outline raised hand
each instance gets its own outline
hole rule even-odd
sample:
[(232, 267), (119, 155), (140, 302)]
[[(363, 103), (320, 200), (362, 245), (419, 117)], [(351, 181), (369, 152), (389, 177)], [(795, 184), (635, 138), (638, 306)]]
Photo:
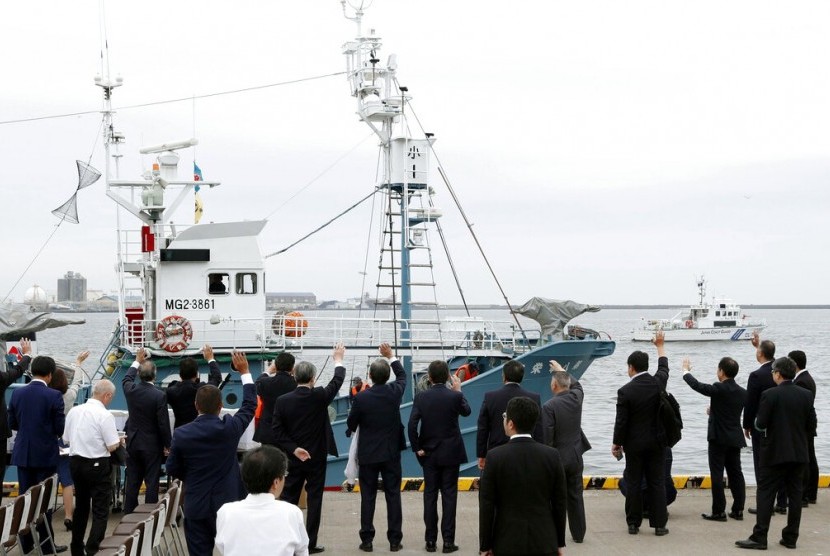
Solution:
[(342, 341), (340, 341), (334, 346), (333, 357), (333, 361), (335, 366), (342, 366), (345, 354), (346, 349)]
[(76, 365), (81, 366), (83, 362), (87, 359), (90, 354), (90, 350), (85, 350), (81, 352), (76, 356)]
[(380, 355), (390, 360), (393, 356), (393, 352), (391, 346), (387, 343), (380, 343), (379, 349)]
[(551, 372), (566, 372), (566, 371), (558, 362), (554, 360), (550, 360), (550, 366)]
[(214, 359), (214, 355), (213, 350), (211, 346), (207, 344), (205, 344), (201, 350), (204, 358), (207, 361)]
[(22, 338), (20, 341), (21, 351), (23, 355), (31, 355), (32, 348), (31, 347), (31, 341), (27, 338)]
[(245, 355), (242, 351), (234, 350), (232, 353), (232, 362), (235, 369), (242, 375), (249, 374), (249, 364)]

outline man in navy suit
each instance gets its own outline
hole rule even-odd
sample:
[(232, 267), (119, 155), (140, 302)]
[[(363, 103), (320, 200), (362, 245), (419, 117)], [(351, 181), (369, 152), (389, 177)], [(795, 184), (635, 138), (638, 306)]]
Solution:
[[(400, 490), (402, 473), (400, 452), (404, 449), (406, 444), (400, 413), (400, 405), (406, 386), (406, 374), (399, 360), (393, 357), (392, 347), (384, 342), (379, 349), (382, 358), (371, 363), (369, 373), (374, 386), (355, 397), (347, 421), (348, 429), (353, 432), (360, 428), (357, 452), (361, 501), (360, 550), (372, 553), (375, 530), (373, 523), (379, 474), (382, 478), (387, 507), (387, 535), (391, 552), (401, 551), (402, 529), (402, 512)], [(390, 367), (395, 374), (395, 381), (389, 385)]]
[(19, 362), (6, 366), (5, 358), (2, 363), (4, 371), (0, 371), (0, 445), (0, 480), (4, 479), (6, 467), (7, 445), (7, 439), (11, 437), (11, 430), (8, 424), (8, 412), (5, 397), (5, 392), (7, 388), (21, 377), (28, 368), (32, 359), (31, 352), (31, 342), (26, 338), (22, 338), (20, 342), (22, 357)]
[[(815, 504), (817, 500), (817, 491), (819, 475), (819, 470), (815, 450), (815, 435), (808, 438), (809, 461), (804, 477), (804, 488), (802, 502), (802, 507), (807, 507), (809, 503)], [(793, 383), (810, 391), (813, 399), (813, 407), (815, 407), (816, 389), (816, 383), (810, 373), (806, 368), (807, 364), (806, 355), (802, 350), (793, 350), (787, 356), (796, 363), (797, 371)]]
[(293, 375), (295, 358), (290, 352), (282, 351), (277, 357), (273, 364), (275, 371), (273, 375), (262, 373), (255, 382), (257, 393), (262, 403), (262, 410), (258, 425), (252, 438), (261, 444), (276, 445), (273, 427), (274, 415), (277, 398), (292, 391), (298, 386)]
[(304, 482), (308, 500), (306, 525), (309, 541), (309, 554), (323, 553), (324, 547), (317, 544), (325, 482), (327, 457), (329, 453), (337, 454), (327, 408), (339, 391), (344, 381), (346, 370), (343, 364), (345, 348), (341, 341), (335, 346), (332, 358), (335, 366), (334, 375), (325, 388), (314, 387), (317, 371), (314, 365), (308, 362), (301, 362), (294, 368), (294, 378), (297, 382), (296, 389), (277, 398), (273, 419), (273, 435), (277, 446), (288, 455), (289, 469), (281, 499), (296, 505), (299, 501)]
[[(205, 384), (200, 381), (197, 361), (191, 357), (186, 357), (179, 362), (179, 375), (182, 381), (172, 381), (166, 389), (167, 402), (174, 414), (174, 428), (177, 428), (194, 420), (197, 416), (195, 405), (196, 391)], [(207, 384), (211, 384), (218, 387), (222, 380), (220, 368), (214, 357), (212, 347), (206, 344), (202, 349), (203, 356), (208, 365), (209, 371)]]
[[(56, 472), (59, 458), (58, 439), (64, 432), (65, 419), (63, 398), (60, 392), (48, 387), (56, 367), (55, 362), (51, 357), (37, 356), (31, 363), (31, 371), (33, 378), (30, 384), (13, 392), (8, 409), (8, 423), (11, 429), (17, 431), (11, 462), (18, 467), (19, 492), (24, 493), (32, 486), (42, 481)], [(31, 551), (33, 544), (30, 535), (20, 541), (25, 553)], [(46, 531), (39, 526), (40, 538), (46, 538)], [(47, 519), (47, 523), (51, 530), (51, 511)]]
[[(519, 396), (528, 397), (535, 401), (541, 412), (541, 401), (540, 394), (523, 389), (520, 385), (524, 375), (524, 367), (519, 361), (511, 360), (504, 364), (502, 371), (504, 386), (500, 389), (485, 393), (477, 424), (477, 456), (479, 469), (484, 469), (486, 453), (494, 447), (507, 443), (508, 439), (504, 432), (502, 416), (510, 399)], [(532, 432), (532, 438), (538, 442), (543, 442), (542, 424), (540, 419), (535, 425)]]
[(248, 362), (243, 353), (235, 351), (232, 355), (233, 367), (240, 372), (243, 389), (243, 402), (235, 415), (220, 417), (222, 406), (221, 391), (213, 385), (205, 385), (197, 391), (196, 404), (199, 415), (195, 421), (176, 429), (166, 466), (168, 474), (181, 480), (187, 485), (184, 500), (185, 532), (189, 556), (212, 556), (216, 529), (216, 513), (224, 503), (242, 500), (246, 496), (237, 459), (237, 447), (240, 439), (253, 418), (257, 403), (255, 387), (249, 372)]
[(683, 360), (682, 368), (684, 381), (693, 389), (711, 399), (709, 410), (707, 435), (708, 445), (708, 456), (712, 488), (712, 514), (702, 514), (703, 519), (722, 522), (727, 521), (725, 492), (723, 479), (724, 467), (727, 474), (733, 501), (729, 517), (742, 521), (745, 501), (745, 482), (741, 467), (740, 454), (741, 450), (746, 444), (741, 426), (741, 416), (747, 396), (746, 390), (736, 383), (734, 379), (740, 369), (738, 364), (733, 358), (725, 357), (720, 360), (717, 370), (718, 382), (709, 385), (699, 383), (691, 373), (691, 362), (688, 357)]
[[(159, 481), (164, 458), (169, 452), (171, 437), (166, 395), (162, 390), (154, 385), (156, 374), (155, 364), (147, 360), (145, 349), (141, 348), (137, 351), (136, 358), (123, 379), (122, 385), (126, 400), (129, 416), (125, 426), (127, 436), (126, 447), (127, 455), (126, 468), (124, 513), (132, 513), (138, 504), (138, 495), (142, 482), (146, 483), (145, 503), (158, 503)], [(137, 384), (136, 379), (137, 373), (140, 380)]]
[(435, 552), (438, 532), (438, 521), (437, 502), (439, 489), (442, 497), (442, 513), (441, 530), (443, 541), (443, 553), (455, 552), (460, 548), (455, 544), (456, 514), (459, 465), (468, 461), (459, 425), (459, 416), (471, 415), (471, 409), (461, 390), (461, 380), (456, 376), (452, 376), (452, 389), (446, 387), (450, 375), (446, 361), (438, 360), (431, 363), (428, 368), (429, 389), (420, 393), (415, 397), (408, 425), (408, 434), (412, 448), (424, 470), (424, 513), (426, 552)]

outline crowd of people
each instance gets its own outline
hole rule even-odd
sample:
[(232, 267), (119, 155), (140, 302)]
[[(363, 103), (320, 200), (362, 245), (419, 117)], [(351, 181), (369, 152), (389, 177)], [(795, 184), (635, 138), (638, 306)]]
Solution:
[[(216, 547), (225, 555), (324, 553), (319, 537), (328, 454), (337, 455), (328, 409), (345, 381), (344, 344), (333, 347), (334, 374), (325, 386), (318, 386), (316, 366), (283, 352), (254, 383), (244, 353), (232, 352), (232, 369), (239, 373), (243, 393), (241, 407), (232, 415), (222, 415), (221, 375), (210, 345), (202, 350), (209, 369), (208, 383), (201, 383), (196, 359), (182, 358), (178, 380), (164, 390), (155, 385), (156, 367), (142, 349), (121, 382), (130, 415), (121, 436), (108, 408), (117, 386), (106, 378), (96, 382), (86, 403), (74, 406), (79, 382), (62, 371), (51, 357), (32, 357), (30, 342), (21, 340), (21, 361), (0, 373), (0, 393), (27, 373), (32, 381), (13, 392), (8, 408), (0, 394), (0, 424), (7, 438), (17, 431), (10, 464), (17, 466), (20, 493), (57, 472), (64, 488), (66, 527), (72, 531), (71, 554), (81, 556), (96, 553), (105, 534), (113, 493), (113, 463), (125, 465), (124, 513), (135, 511), (143, 484), (145, 503), (158, 502), (161, 470), (184, 483), (184, 525), (188, 554), (209, 556)], [(709, 400), (707, 438), (713, 502), (701, 519), (716, 522), (744, 519), (744, 510), (756, 516), (750, 537), (735, 543), (740, 548), (766, 549), (772, 513), (788, 515), (779, 544), (793, 549), (797, 544), (802, 509), (816, 502), (818, 478), (814, 439), (816, 430), (815, 383), (806, 368), (806, 353), (797, 350), (776, 359), (774, 342), (752, 338), (760, 367), (749, 375), (746, 390), (735, 382), (740, 365), (730, 357), (720, 359), (711, 385), (695, 378), (690, 358), (682, 360), (683, 381)], [(584, 388), (557, 361), (550, 361), (551, 399), (522, 388), (524, 365), (512, 359), (502, 367), (503, 386), (485, 394), (477, 420), (476, 459), (481, 473), (479, 497), (479, 554), (559, 554), (566, 543), (566, 522), (573, 542), (583, 543), (587, 532), (583, 492), (583, 454), (592, 448), (581, 427)], [(407, 385), (406, 371), (385, 342), (367, 372), (372, 386), (352, 384), (347, 425), (353, 446), (350, 465), (360, 484), (359, 550), (372, 553), (375, 536), (374, 518), (378, 489), (383, 488), (387, 512), (386, 538), (392, 553), (402, 549), (401, 452), (411, 448), (423, 469), (424, 551), (453, 553), (460, 549), (455, 540), (459, 466), (469, 461), (458, 420), (473, 413), (458, 379), (444, 360), (430, 363), (427, 373), (429, 387), (416, 394), (408, 422), (402, 423), (400, 407)], [(676, 493), (667, 490), (671, 461), (671, 426), (683, 427), (676, 404), (666, 390), (670, 370), (662, 332), (653, 341), (657, 351), (657, 371), (649, 374), (649, 354), (635, 350), (627, 359), (629, 381), (618, 390), (611, 455), (625, 461), (625, 519), (629, 534), (638, 534), (645, 518), (658, 537), (669, 534), (667, 505)], [(751, 440), (757, 485), (756, 506), (748, 508), (739, 453)], [(246, 452), (240, 466), (236, 447), (255, 416), (258, 448)], [(47, 539), (46, 530), (20, 539), (24, 552), (32, 551), (34, 539)], [(727, 513), (724, 470), (733, 500)], [(306, 495), (306, 520), (299, 508), (303, 491)], [(53, 543), (41, 552), (68, 550)], [(168, 406), (173, 410), (174, 427), (170, 426)], [(40, 527), (51, 528), (51, 514)], [(677, 421), (667, 424), (665, 411)], [(78, 367), (89, 353), (78, 355)]]

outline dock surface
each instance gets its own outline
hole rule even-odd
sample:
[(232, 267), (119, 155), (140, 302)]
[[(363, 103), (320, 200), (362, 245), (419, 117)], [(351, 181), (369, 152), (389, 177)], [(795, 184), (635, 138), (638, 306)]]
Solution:
[[(682, 555), (703, 554), (710, 555), (730, 553), (741, 554), (748, 552), (734, 546), (735, 540), (746, 539), (751, 533), (755, 517), (745, 512), (744, 521), (729, 520), (725, 523), (704, 521), (699, 514), (711, 511), (711, 491), (703, 489), (686, 489), (678, 492), (677, 500), (669, 507), (668, 536), (656, 537), (645, 521), (638, 535), (628, 535), (624, 514), (624, 497), (617, 491), (597, 490), (584, 492), (588, 532), (583, 543), (575, 544), (567, 532), (565, 553), (606, 556), (639, 554)], [(319, 541), (327, 555), (360, 555), (358, 531), (359, 527), (360, 497), (357, 493), (325, 492)], [(797, 553), (815, 555), (830, 554), (830, 500), (825, 489), (820, 489), (818, 503), (803, 509)], [(402, 492), (404, 520), (401, 556), (426, 554), (424, 548), (422, 512), (422, 494), (417, 492)], [(478, 554), (478, 492), (459, 492), (456, 541), (462, 555)], [(385, 503), (381, 492), (378, 499), (375, 521), (376, 534), (373, 553), (388, 554), (390, 549), (385, 534)], [(778, 544), (781, 530), (786, 522), (786, 516), (775, 514), (771, 522), (768, 552), (793, 553)], [(63, 527), (63, 510), (57, 510), (53, 519), (59, 544), (69, 544), (70, 534)], [(747, 506), (755, 506), (755, 488), (748, 488), (747, 493)], [(110, 517), (109, 534), (122, 515), (115, 514)], [(731, 500), (727, 493), (727, 508)]]

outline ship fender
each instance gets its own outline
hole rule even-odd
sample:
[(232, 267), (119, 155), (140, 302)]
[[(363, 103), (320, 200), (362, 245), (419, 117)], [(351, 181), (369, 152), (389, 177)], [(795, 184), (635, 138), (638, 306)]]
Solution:
[(177, 353), (187, 348), (193, 336), (192, 324), (184, 317), (175, 315), (171, 315), (161, 320), (156, 327), (155, 338), (158, 343), (160, 348), (170, 353)]

